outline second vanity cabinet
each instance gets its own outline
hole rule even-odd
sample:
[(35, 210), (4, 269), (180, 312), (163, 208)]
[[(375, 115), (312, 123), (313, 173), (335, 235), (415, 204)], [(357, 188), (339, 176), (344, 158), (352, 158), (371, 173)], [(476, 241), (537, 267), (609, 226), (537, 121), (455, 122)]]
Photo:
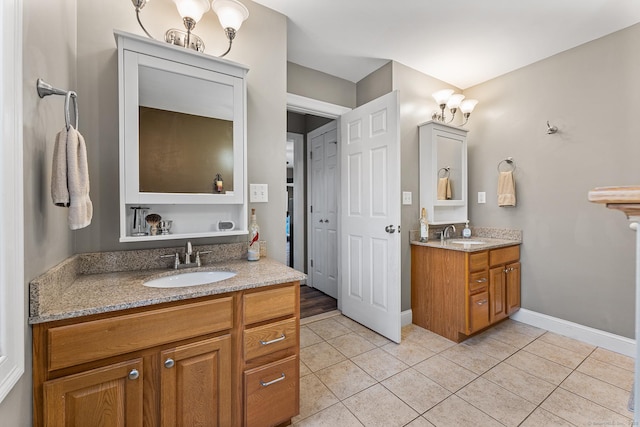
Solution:
[(413, 323), (456, 342), (460, 342), (472, 335), (509, 316), (520, 308), (520, 280), (519, 245), (510, 246), (473, 252), (460, 251), (435, 247), (412, 245), (412, 287), (411, 292)]
[(273, 426), (288, 421), (299, 412), (299, 281), (286, 284), (123, 311), (33, 325), (34, 426), (83, 426), (100, 425), (155, 426)]

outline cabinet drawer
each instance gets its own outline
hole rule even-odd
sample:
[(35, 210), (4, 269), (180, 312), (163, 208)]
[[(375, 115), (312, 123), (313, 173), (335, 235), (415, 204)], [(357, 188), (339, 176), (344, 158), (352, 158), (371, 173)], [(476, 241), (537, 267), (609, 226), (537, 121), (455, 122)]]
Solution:
[(513, 246), (492, 250), (490, 252), (490, 266), (494, 266), (508, 263), (518, 261), (520, 257), (520, 249), (519, 245), (515, 245), (517, 246)]
[(299, 413), (299, 364), (297, 356), (291, 356), (287, 358), (244, 372), (245, 409), (244, 423), (246, 427), (261, 426), (274, 426), (288, 420)]
[(488, 251), (483, 251), (485, 252), (471, 253), (469, 256), (469, 271), (476, 271), (486, 269), (488, 266)]
[(219, 299), (199, 302), (144, 312), (53, 328), (48, 330), (49, 357), (48, 369), (53, 370), (76, 365), (83, 363), (147, 348), (162, 344), (225, 330), (232, 328), (232, 296)]
[(486, 269), (483, 271), (476, 272), (470, 274), (469, 279), (469, 293), (471, 294), (476, 293), (481, 290), (486, 290), (488, 283), (488, 272)]
[(470, 328), (471, 332), (475, 332), (489, 325), (489, 292), (483, 292), (478, 294), (470, 296), (469, 305), (469, 310)]
[(298, 345), (298, 337), (296, 325), (297, 318), (287, 320), (245, 330), (243, 333), (244, 343), (244, 356), (245, 360), (250, 360), (256, 357), (268, 354)]
[(294, 286), (289, 286), (280, 288), (246, 294), (244, 296), (244, 325), (247, 325), (263, 321), (294, 314), (296, 305), (296, 290)]

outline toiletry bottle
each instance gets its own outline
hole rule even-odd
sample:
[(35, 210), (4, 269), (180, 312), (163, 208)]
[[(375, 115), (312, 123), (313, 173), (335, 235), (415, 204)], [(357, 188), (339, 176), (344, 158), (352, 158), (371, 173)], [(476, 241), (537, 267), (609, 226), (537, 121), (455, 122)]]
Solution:
[(421, 215), (419, 219), (420, 233), (420, 242), (428, 242), (429, 227), (427, 218), (426, 209), (422, 207), (421, 214)]
[(471, 236), (471, 230), (469, 227), (469, 221), (466, 221), (466, 224), (463, 230), (462, 229), (462, 234), (463, 238), (470, 238)]
[(252, 209), (251, 214), (251, 219), (249, 227), (249, 236), (248, 257), (248, 261), (259, 261), (260, 257), (259, 227), (256, 218), (255, 209)]

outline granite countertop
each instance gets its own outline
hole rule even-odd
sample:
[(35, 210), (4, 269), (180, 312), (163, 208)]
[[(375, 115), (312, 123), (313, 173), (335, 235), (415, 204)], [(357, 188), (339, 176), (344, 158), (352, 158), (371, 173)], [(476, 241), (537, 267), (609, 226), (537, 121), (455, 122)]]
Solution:
[[(30, 303), (29, 324), (40, 323), (157, 304), (225, 293), (296, 281), (304, 280), (306, 275), (274, 260), (262, 257), (258, 262), (250, 262), (243, 259), (230, 259), (194, 268), (175, 270), (165, 267), (111, 272), (107, 271), (84, 273), (82, 264), (87, 262), (86, 257), (80, 256), (71, 257), (30, 283)], [(216, 283), (178, 288), (152, 288), (144, 286), (143, 282), (160, 277), (194, 271), (211, 271), (213, 270), (232, 271), (238, 274), (233, 277)]]
[(460, 243), (455, 242), (462, 242), (466, 239), (460, 238), (452, 238), (442, 242), (438, 239), (430, 240), (427, 242), (411, 241), (411, 245), (423, 246), (467, 252), (474, 252), (522, 244), (521, 242), (516, 240), (483, 237), (473, 237), (467, 240), (474, 241), (480, 241), (480, 244)]

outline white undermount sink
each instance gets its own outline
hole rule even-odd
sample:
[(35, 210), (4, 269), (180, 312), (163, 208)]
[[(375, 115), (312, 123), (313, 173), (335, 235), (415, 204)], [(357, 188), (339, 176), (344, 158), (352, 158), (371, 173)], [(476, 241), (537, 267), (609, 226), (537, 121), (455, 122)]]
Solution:
[(465, 239), (452, 239), (452, 240), (445, 241), (447, 242), (457, 244), (465, 244), (473, 245), (484, 244), (485, 242), (479, 240)]
[(173, 275), (150, 280), (143, 283), (144, 286), (158, 288), (171, 288), (193, 286), (214, 283), (234, 277), (238, 273), (227, 271), (199, 271), (193, 272), (180, 273)]

